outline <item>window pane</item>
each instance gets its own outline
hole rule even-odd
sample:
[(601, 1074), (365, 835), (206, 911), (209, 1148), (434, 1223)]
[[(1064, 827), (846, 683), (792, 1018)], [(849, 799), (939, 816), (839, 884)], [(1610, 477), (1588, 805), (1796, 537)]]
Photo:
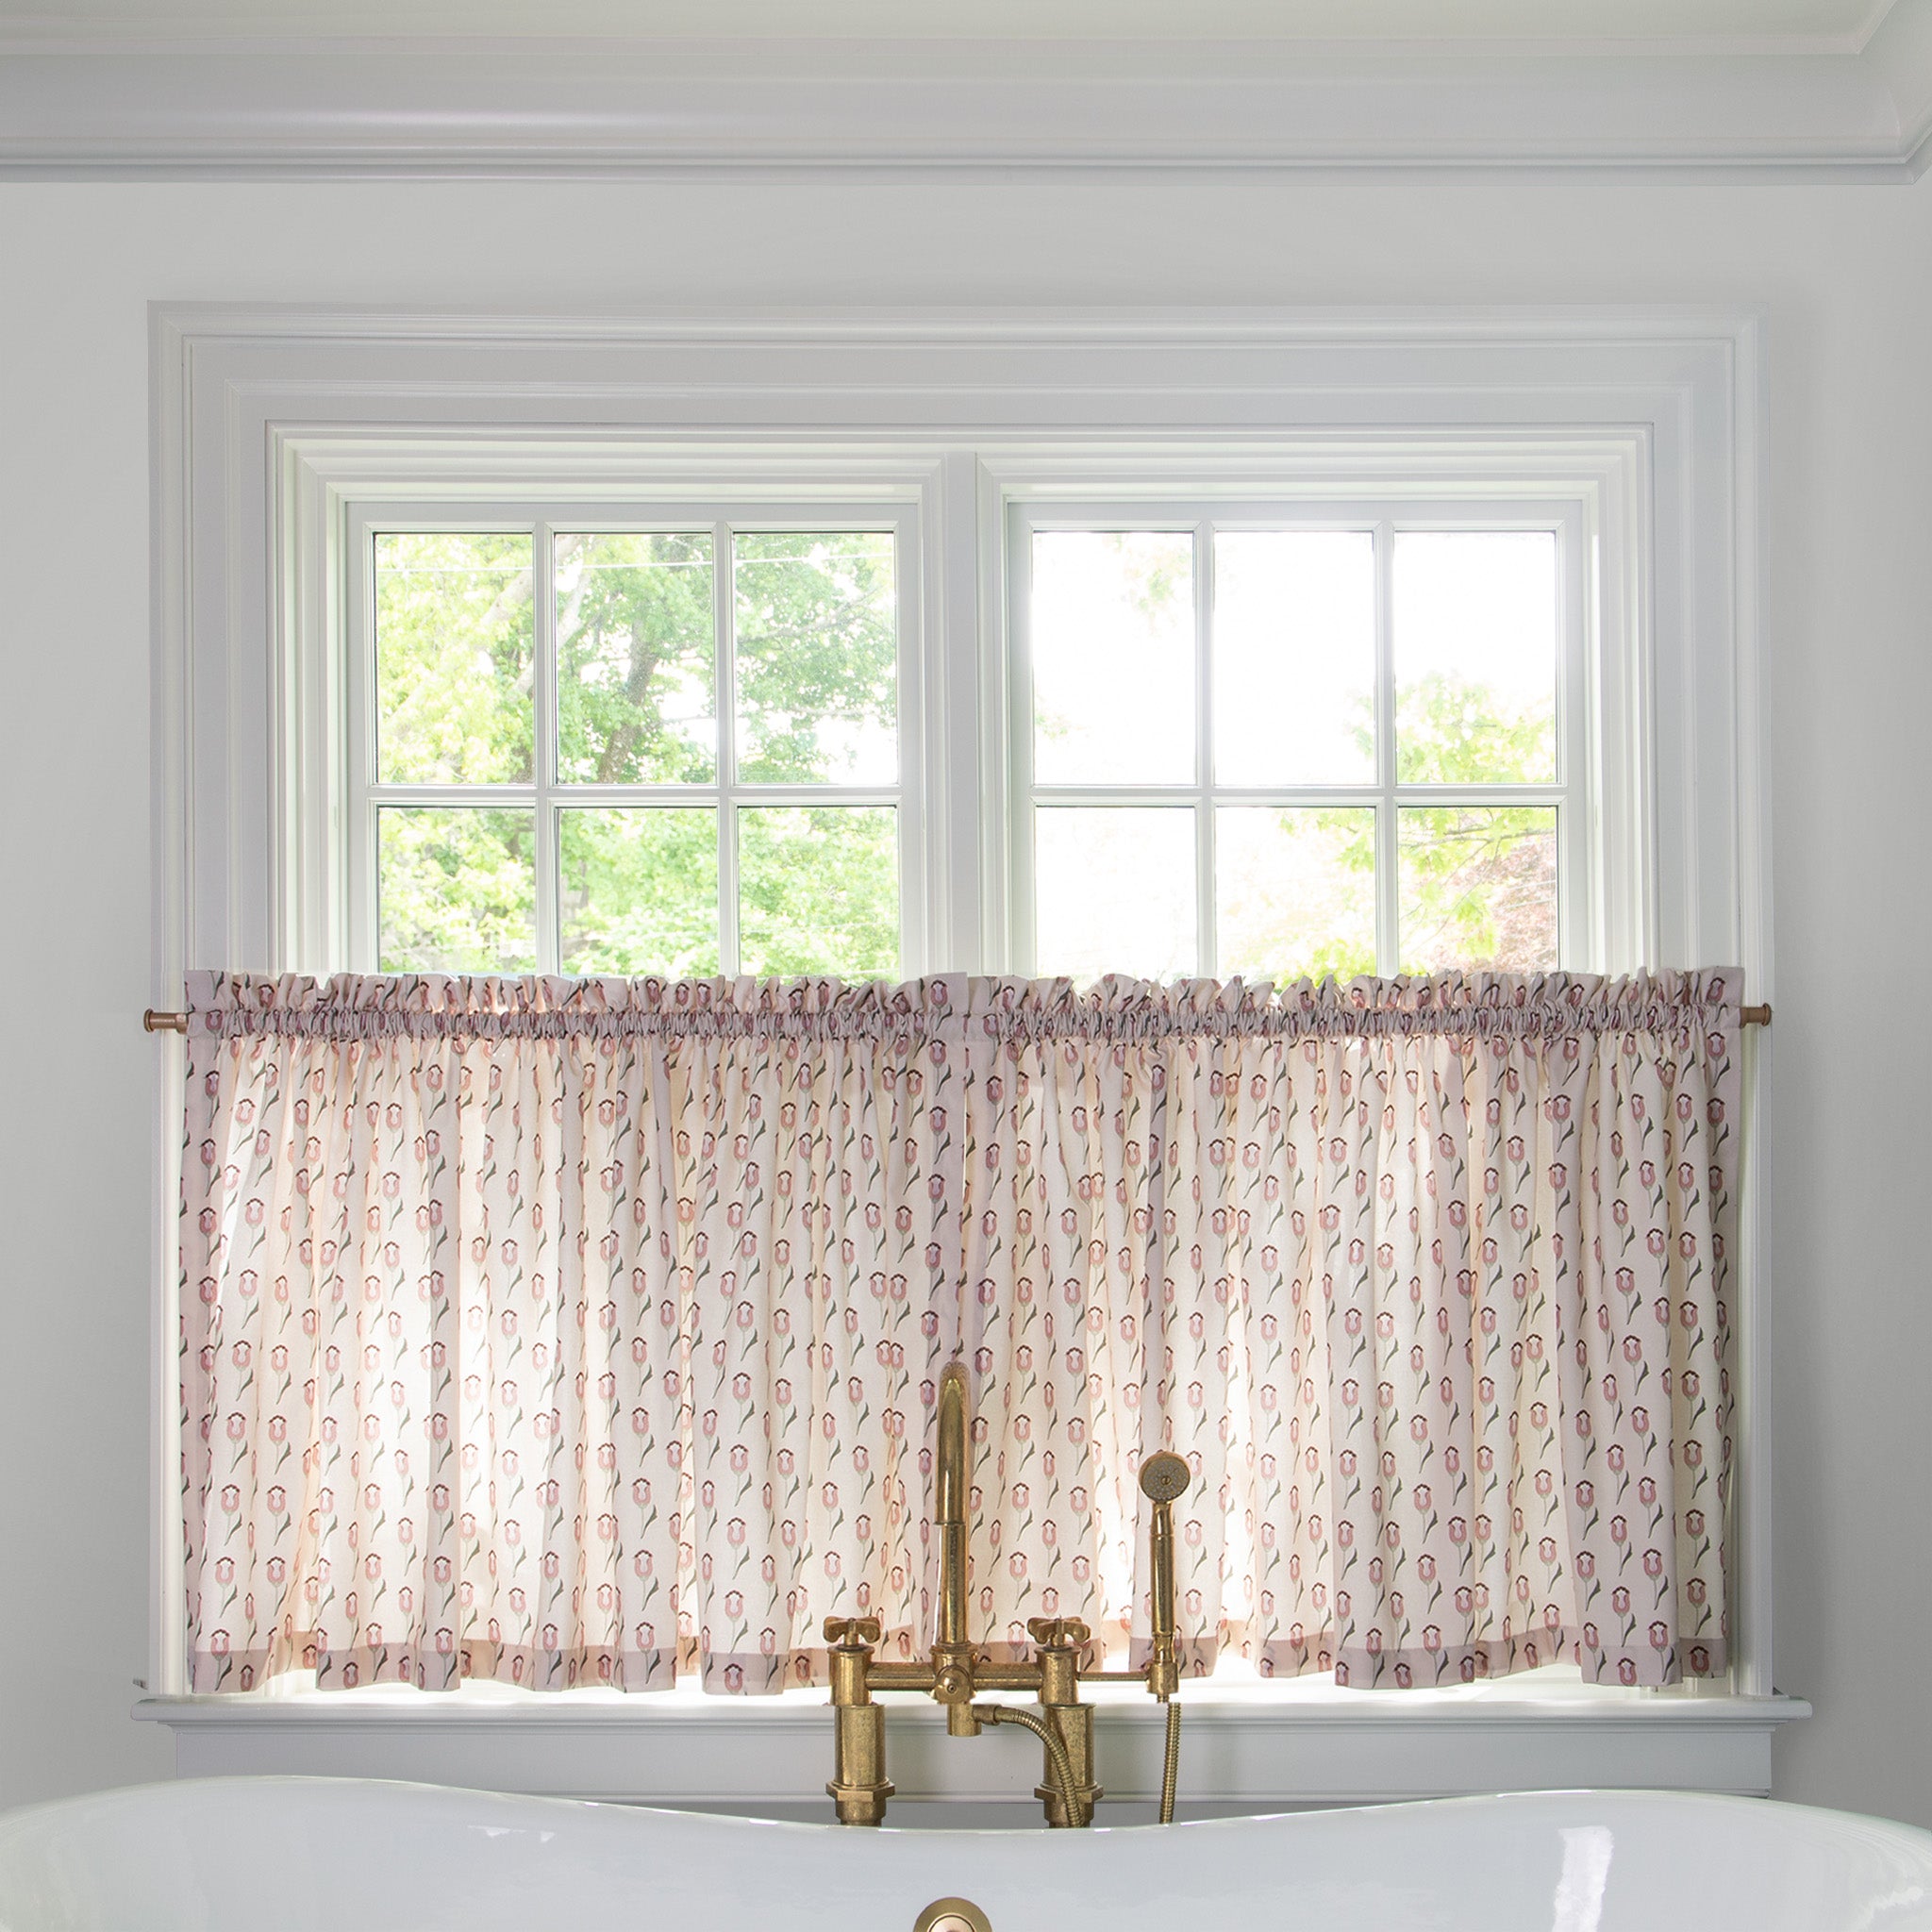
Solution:
[(1215, 541), (1214, 616), (1215, 777), (1219, 783), (1242, 786), (1374, 783), (1375, 776), (1375, 641), (1374, 541), (1367, 533), (1218, 533)]
[(1375, 815), (1374, 808), (1221, 808), (1216, 820), (1217, 910), (1220, 974), (1289, 981), (1305, 976), (1348, 978), (1375, 972)]
[(1036, 810), (1036, 956), (1040, 974), (1091, 979), (1111, 973), (1152, 979), (1192, 974), (1198, 968), (1194, 811), (1186, 808), (1043, 808)]
[(897, 775), (896, 618), (893, 538), (888, 533), (741, 533), (734, 538), (738, 767), (741, 777), (755, 782), (894, 783)]
[(672, 977), (716, 974), (719, 969), (717, 813), (708, 809), (571, 809), (559, 814), (561, 968), (566, 974), (655, 974)]
[(899, 975), (899, 879), (895, 810), (889, 808), (745, 808), (738, 813), (740, 884), (741, 972), (756, 974), (833, 974), (853, 979)]
[(1188, 532), (1039, 533), (1033, 539), (1031, 622), (1035, 779), (1041, 784), (1190, 783), (1195, 776), (1195, 683), (1192, 539)]
[(535, 816), (528, 810), (384, 808), (379, 811), (378, 928), (380, 972), (524, 973), (535, 970)]
[(715, 776), (717, 747), (715, 699), (712, 542), (708, 534), (558, 534), (555, 541), (558, 676), (558, 776), (565, 783), (708, 782)]
[(1487, 806), (1457, 806), (1399, 811), (1401, 971), (1410, 973), (1455, 969), (1546, 970), (1557, 966), (1557, 813), (1554, 808)]
[(375, 538), (376, 709), (378, 781), (391, 783), (527, 782), (532, 777), (533, 539), (525, 534), (394, 534)]
[(1394, 539), (1393, 620), (1397, 700), (1397, 763), (1401, 782), (1492, 784), (1550, 781), (1556, 778), (1557, 542), (1550, 532), (1401, 533)]

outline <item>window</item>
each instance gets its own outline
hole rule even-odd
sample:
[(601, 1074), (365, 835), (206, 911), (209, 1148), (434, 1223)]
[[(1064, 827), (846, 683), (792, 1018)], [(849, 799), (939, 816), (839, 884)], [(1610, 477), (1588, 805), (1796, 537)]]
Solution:
[(355, 603), (367, 635), (350, 654), (358, 768), (350, 822), (358, 828), (349, 858), (358, 956), (384, 971), (896, 975), (900, 970), (902, 773), (899, 529), (730, 519), (650, 527), (531, 521), (490, 529), (388, 515), (363, 529), (356, 548), (371, 594)]
[(1108, 972), (1282, 978), (1482, 968), (1543, 969), (1588, 956), (1582, 786), (1588, 722), (1577, 609), (1563, 591), (1574, 536), (1560, 521), (1526, 525), (1512, 505), (1482, 517), (1268, 517), (1248, 504), (1158, 522), (1141, 509), (1118, 515), (1037, 514), (1021, 505), (1012, 525), (1015, 791), (1026, 803), (1015, 853), (1034, 970), (1085, 976)]
[[(639, 944), (675, 954), (678, 930), (639, 924), (588, 870), (565, 876), (571, 812), (713, 812), (716, 905), (680, 941), (724, 971), (761, 968), (740, 942), (742, 813), (849, 808), (895, 813), (898, 972), (1053, 970), (1036, 934), (1036, 814), (1061, 808), (1191, 811), (1191, 901), (1171, 919), (1201, 971), (1294, 970), (1273, 908), (1257, 907), (1217, 813), (1273, 852), (1319, 823), (1286, 813), (1375, 813), (1373, 854), (1357, 818), (1338, 898), (1304, 928), (1361, 958), (1371, 945), (1383, 971), (1405, 963), (1402, 813), (1456, 808), (1555, 813), (1519, 883), (1547, 935), (1552, 865), (1560, 963), (1608, 973), (1680, 961), (1741, 963), (1755, 998), (1772, 997), (1757, 664), (1757, 352), (1750, 319), (1653, 313), (828, 316), (498, 321), (174, 308), (156, 314), (158, 1004), (177, 1005), (184, 967), (324, 974), (381, 959), (380, 814), (414, 810), (526, 813), (530, 912), (516, 940), (541, 968), (594, 953), (633, 971)], [(609, 792), (565, 762), (564, 691), (534, 676), (564, 629), (548, 598), (531, 605), (528, 772), (378, 774), (376, 539), (527, 536), (533, 585), (545, 536), (709, 541), (715, 611), (732, 536), (892, 534), (897, 767), (890, 777), (763, 778), (742, 769), (725, 621), (713, 614), (710, 677), (717, 734), (710, 775), (661, 767)], [(1076, 780), (1033, 770), (1031, 534), (1188, 535), (1194, 763)], [(1400, 551), (1414, 538), (1494, 535), (1555, 545), (1554, 773), (1403, 769)], [(1375, 555), (1374, 774), (1240, 762), (1278, 749), (1227, 693), (1272, 668), (1210, 545), (1234, 537), (1367, 538)], [(1327, 1714), (1322, 1754), (1271, 1713), (1240, 1740), (1257, 1799), (1601, 1782), (1601, 1715), (1580, 1705), (1510, 1724), (1507, 1745), (1453, 1711), (1406, 1716)], [(1748, 1257), (1740, 1274), (1740, 1487), (1736, 1688), (1769, 1701), (1714, 1699), (1619, 1712), (1630, 1781), (1767, 1788), (1772, 1725), (1803, 1708), (1773, 1698), (1765, 1461), (1769, 1386)], [(638, 1751), (631, 1727), (661, 1722), (644, 1701), (592, 1731), (474, 1712), (459, 1740), (397, 1709), (347, 1743), (329, 1730), (330, 1769), (446, 1775), (660, 1799), (691, 1789), (697, 1726), (671, 1752)], [(181, 1688), (172, 1222), (157, 1215), (155, 1686)], [(793, 1801), (823, 1778), (820, 1715), (707, 1713), (707, 1775), (720, 1794)], [(317, 1769), (321, 1733), (273, 1705), (194, 1711), (161, 1701), (186, 1771)], [(1003, 1796), (1008, 1781), (973, 1754), (939, 1753), (931, 1788)], [(1769, 1068), (1747, 1090), (1746, 1150), (1760, 1142)], [(158, 1157), (159, 1200), (178, 1196), (165, 1131)], [(1247, 1714), (1201, 1709), (1196, 1729), (1244, 1728)], [(1306, 659), (1295, 679), (1299, 713), (1312, 709)]]
[[(1339, 509), (1251, 501), (1083, 514), (1016, 502), (1005, 554), (1012, 655), (1011, 863), (1021, 920), (1005, 968), (1057, 974), (1272, 977), (1555, 966), (1588, 954), (1587, 690), (1566, 518), (1503, 501), (1444, 518), (1397, 505)], [(375, 514), (357, 539), (368, 588), (348, 653), (357, 771), (348, 817), (355, 958), (387, 971), (893, 976), (912, 970), (901, 935), (923, 862), (949, 870), (943, 827), (923, 841), (901, 758), (902, 712), (916, 701), (898, 519), (691, 517), (577, 521), (549, 510), (514, 524)]]

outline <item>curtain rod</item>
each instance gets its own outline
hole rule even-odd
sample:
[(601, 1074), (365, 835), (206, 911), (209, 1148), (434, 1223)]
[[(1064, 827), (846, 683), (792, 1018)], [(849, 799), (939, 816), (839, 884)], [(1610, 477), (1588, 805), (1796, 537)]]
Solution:
[[(143, 1028), (150, 1033), (170, 1032), (186, 1035), (188, 1027), (187, 1012), (149, 1009), (144, 1010), (142, 1021)], [(1748, 1026), (1770, 1025), (1774, 1010), (1770, 1004), (1743, 1005), (1740, 1009), (1742, 1024)]]

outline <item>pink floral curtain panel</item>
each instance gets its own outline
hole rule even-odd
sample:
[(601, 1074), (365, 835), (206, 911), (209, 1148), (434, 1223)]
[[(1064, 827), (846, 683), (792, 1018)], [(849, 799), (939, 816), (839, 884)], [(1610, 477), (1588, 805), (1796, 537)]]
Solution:
[(181, 1241), (183, 1482), (192, 1687), (242, 1690), (308, 1666), (321, 1682), (665, 1688), (685, 1669), (714, 1690), (770, 1691), (811, 1677), (826, 1611), (869, 1609), (908, 1656), (927, 1631), (930, 1423), (938, 1370), (957, 1353), (974, 1374), (974, 1600), (983, 1641), (1002, 1652), (1035, 1613), (1082, 1615), (1120, 1652), (1145, 1627), (1139, 1458), (1172, 1445), (1198, 1476), (1181, 1510), (1182, 1616), (1197, 1669), (1230, 1645), (1270, 1674), (1326, 1671), (1356, 1686), (1439, 1685), (1573, 1657), (1593, 1680), (1651, 1685), (1726, 1668), (1727, 1357), (1738, 1109), (1736, 974), (1490, 977), (1292, 988), (938, 978), (904, 985), (197, 975), (192, 982)]

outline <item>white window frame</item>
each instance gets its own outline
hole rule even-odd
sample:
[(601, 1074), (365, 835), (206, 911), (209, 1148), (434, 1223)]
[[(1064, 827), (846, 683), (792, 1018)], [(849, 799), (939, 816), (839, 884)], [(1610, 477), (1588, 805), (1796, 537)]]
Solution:
[[(1639, 312), (1086, 313), (464, 319), (186, 307), (155, 311), (155, 1004), (177, 1005), (186, 968), (314, 972), (339, 962), (346, 891), (330, 808), (348, 728), (327, 641), (341, 635), (347, 506), (440, 500), (463, 512), (520, 489), (524, 500), (605, 506), (724, 500), (899, 502), (918, 534), (924, 944), (908, 961), (990, 971), (1019, 959), (1009, 789), (1014, 687), (1006, 586), (1011, 506), (1162, 500), (1478, 503), (1512, 496), (1574, 507), (1594, 692), (1600, 966), (1739, 963), (1752, 999), (1773, 999), (1768, 824), (1759, 673), (1757, 324), (1747, 314)], [(1734, 1575), (1737, 1663), (1727, 1693), (1549, 1695), (1507, 1679), (1463, 1693), (1191, 1693), (1191, 1795), (1234, 1806), (1585, 1783), (1768, 1790), (1773, 1731), (1807, 1707), (1773, 1690), (1764, 1256), (1758, 1237), (1772, 1047), (1761, 1032), (1750, 1044), (1735, 1368), (1739, 1404)], [(638, 1697), (625, 1702), (182, 1697), (174, 1295), (179, 1054), (161, 1046), (156, 1082), (153, 1692), (139, 1710), (174, 1727), (181, 1769), (355, 1771), (587, 1794), (817, 1810), (826, 1720), (810, 1704)], [(894, 1770), (904, 1794), (1000, 1803), (1019, 1785), (1021, 1754), (943, 1749), (925, 1711), (894, 1709)], [(1126, 1704), (1103, 1715), (1114, 1790), (1151, 1790), (1159, 1751), (1147, 1711)]]
[[(1398, 973), (1397, 804), (1453, 804), (1476, 799), (1558, 810), (1558, 956), (1565, 970), (1604, 971), (1607, 958), (1641, 958), (1639, 905), (1607, 901), (1602, 845), (1631, 839), (1640, 774), (1600, 753), (1592, 673), (1601, 650), (1583, 585), (1588, 523), (1580, 501), (1500, 493), (1487, 500), (1471, 496), (1464, 477), (1445, 496), (1338, 500), (1331, 496), (1255, 494), (1074, 501), (1050, 495), (1008, 499), (1005, 538), (1008, 649), (1012, 921), (1008, 941), (1011, 970), (1030, 974), (1039, 968), (1035, 932), (1032, 816), (1041, 806), (1191, 806), (1195, 815), (1197, 974), (1219, 976), (1215, 924), (1217, 805), (1365, 807), (1376, 812), (1377, 974)], [(1194, 539), (1195, 769), (1192, 783), (1172, 785), (1041, 785), (1036, 781), (1029, 641), (1032, 536), (1045, 531), (1191, 530)], [(1393, 539), (1405, 531), (1550, 531), (1557, 543), (1556, 703), (1557, 771), (1548, 783), (1504, 786), (1397, 785), (1391, 608)], [(1374, 542), (1377, 774), (1364, 785), (1237, 786), (1216, 781), (1212, 760), (1214, 687), (1212, 541), (1214, 533), (1279, 530), (1362, 533)]]

